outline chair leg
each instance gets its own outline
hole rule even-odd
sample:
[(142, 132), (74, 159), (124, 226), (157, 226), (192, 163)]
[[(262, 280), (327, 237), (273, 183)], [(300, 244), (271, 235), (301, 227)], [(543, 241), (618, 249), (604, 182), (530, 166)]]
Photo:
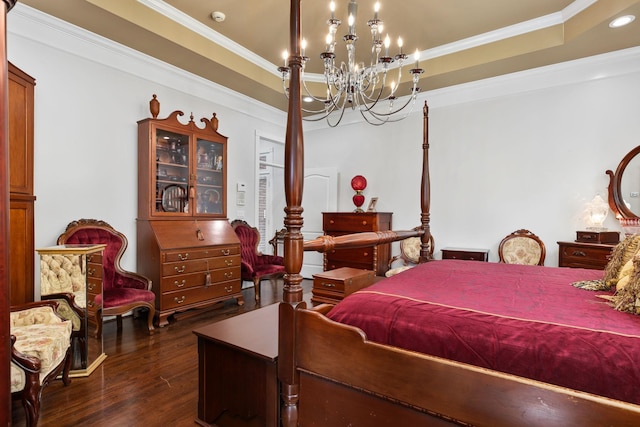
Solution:
[(255, 301), (258, 302), (259, 302), (260, 298), (260, 280), (255, 278), (253, 280), (254, 285), (255, 297)]
[(117, 330), (118, 332), (122, 331), (123, 326), (122, 321), (122, 315), (117, 315), (116, 318), (117, 326)]
[(41, 387), (37, 378), (31, 381), (27, 377), (27, 383), (22, 392), (22, 404), (25, 411), (26, 421), (26, 427), (34, 427), (38, 424), (40, 405)]
[(69, 377), (70, 370), (72, 365), (73, 357), (72, 347), (70, 346), (67, 350), (67, 352), (64, 363), (64, 367), (62, 373), (62, 380), (64, 385), (67, 386), (70, 384), (71, 380)]
[(153, 324), (155, 315), (155, 308), (153, 303), (149, 303), (148, 305), (148, 309), (147, 320), (148, 326), (147, 324), (149, 335), (153, 334), (155, 329)]

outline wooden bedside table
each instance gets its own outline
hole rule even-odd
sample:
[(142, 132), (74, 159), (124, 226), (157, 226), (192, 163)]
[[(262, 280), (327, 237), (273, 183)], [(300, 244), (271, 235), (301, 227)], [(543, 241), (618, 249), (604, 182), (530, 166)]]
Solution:
[(471, 260), (487, 262), (488, 258), (489, 250), (487, 249), (479, 249), (459, 248), (455, 248), (449, 247), (442, 249), (442, 259), (450, 259)]
[(370, 285), (374, 283), (375, 274), (373, 271), (353, 268), (349, 267), (343, 267), (336, 269), (327, 271), (313, 275), (314, 282), (312, 291), (313, 295), (311, 299), (312, 303), (328, 303), (335, 304), (351, 293)]
[(559, 246), (559, 267), (585, 268), (590, 269), (604, 270), (609, 260), (612, 249), (617, 245), (615, 244), (586, 243), (582, 242), (557, 242)]

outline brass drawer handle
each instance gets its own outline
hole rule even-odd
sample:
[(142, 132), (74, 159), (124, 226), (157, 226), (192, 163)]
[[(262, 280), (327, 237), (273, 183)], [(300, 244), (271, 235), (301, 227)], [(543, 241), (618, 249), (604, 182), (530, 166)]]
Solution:
[(178, 268), (176, 265), (174, 268), (176, 272), (180, 273), (184, 273), (184, 272), (186, 268), (184, 265), (182, 266), (180, 267), (182, 268)]
[(576, 250), (571, 254), (574, 256), (586, 257), (586, 253), (582, 251)]
[(232, 266), (234, 263), (233, 259), (226, 259), (225, 261), (225, 265), (228, 266)]
[(95, 305), (94, 301), (89, 301), (88, 300), (87, 305), (89, 308), (93, 308)]
[(228, 249), (224, 249), (222, 250), (221, 251), (222, 255), (226, 256), (230, 255), (230, 250)]
[(174, 285), (179, 288), (184, 287), (186, 283), (186, 280), (181, 280), (183, 281), (179, 282), (176, 280), (175, 282), (174, 280)]
[(93, 256), (93, 254), (89, 254), (88, 256), (87, 254), (87, 262), (92, 262)]
[(224, 288), (227, 293), (231, 293), (233, 290), (233, 286), (228, 286), (230, 287), (225, 286), (225, 288)]
[(332, 283), (327, 283), (323, 282), (322, 281), (321, 286), (333, 288), (334, 287), (336, 287), (336, 285)]
[(174, 297), (174, 301), (179, 304), (183, 303), (186, 299), (186, 298), (187, 297), (183, 296), (179, 298), (178, 297)]
[(224, 275), (225, 278), (229, 279), (234, 277), (233, 272), (225, 272)]
[(93, 291), (95, 288), (95, 284), (91, 283), (89, 283), (87, 284), (87, 288), (89, 291)]
[(94, 275), (96, 271), (96, 269), (94, 268), (88, 268), (87, 273), (90, 276), (94, 276)]
[(181, 260), (187, 260), (189, 256), (189, 254), (187, 253), (183, 254), (185, 255), (179, 254), (178, 253), (178, 258)]

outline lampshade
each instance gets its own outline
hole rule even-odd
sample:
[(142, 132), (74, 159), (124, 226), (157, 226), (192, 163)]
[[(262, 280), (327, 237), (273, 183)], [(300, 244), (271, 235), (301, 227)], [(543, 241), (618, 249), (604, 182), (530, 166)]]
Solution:
[(609, 206), (599, 194), (594, 197), (592, 201), (588, 203), (586, 211), (588, 225), (586, 229), (596, 231), (607, 231), (606, 227), (603, 226), (604, 222), (608, 215), (609, 210)]

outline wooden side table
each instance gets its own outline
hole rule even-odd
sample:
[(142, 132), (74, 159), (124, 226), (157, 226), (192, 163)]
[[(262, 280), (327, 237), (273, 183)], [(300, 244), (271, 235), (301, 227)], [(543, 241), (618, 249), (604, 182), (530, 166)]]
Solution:
[(557, 242), (559, 246), (559, 267), (585, 268), (590, 269), (604, 270), (609, 261), (612, 249), (615, 247), (615, 244), (588, 243), (580, 242)]
[(198, 338), (198, 361), (199, 365), (198, 380), (198, 416), (195, 423), (205, 426), (215, 425), (219, 422), (223, 423), (221, 417), (238, 417), (247, 421), (251, 420), (261, 426), (278, 427), (280, 406), (277, 372), (278, 342), (278, 323), (279, 303), (271, 305), (205, 326), (193, 331)]
[(375, 272), (370, 270), (366, 270), (348, 267), (343, 267), (313, 275), (314, 282), (312, 291), (313, 295), (311, 299), (312, 303), (330, 303), (334, 304), (338, 302), (348, 295), (373, 283), (375, 278)]
[(460, 248), (456, 248), (448, 247), (442, 249), (442, 259), (449, 259), (472, 260), (479, 261), (488, 262), (489, 249), (480, 249)]

